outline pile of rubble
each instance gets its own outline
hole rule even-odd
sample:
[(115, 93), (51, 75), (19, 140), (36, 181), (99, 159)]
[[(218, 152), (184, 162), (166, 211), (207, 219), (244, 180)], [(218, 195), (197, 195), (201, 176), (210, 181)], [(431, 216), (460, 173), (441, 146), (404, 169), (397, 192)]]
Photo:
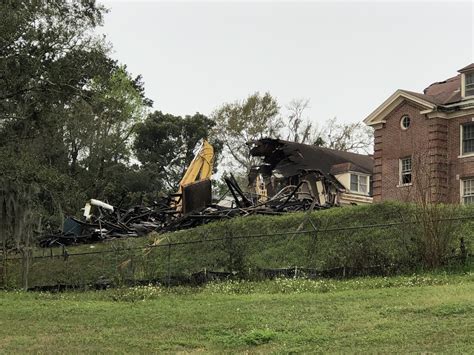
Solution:
[[(180, 185), (179, 193), (168, 196), (149, 206), (137, 206), (127, 209), (117, 208), (99, 200), (90, 200), (84, 207), (83, 218), (70, 217), (65, 220), (63, 230), (40, 237), (40, 246), (49, 247), (85, 243), (90, 243), (117, 238), (142, 236), (152, 232), (163, 233), (196, 227), (213, 221), (257, 214), (276, 215), (289, 212), (304, 211), (328, 208), (340, 205), (341, 197), (346, 191), (344, 186), (329, 172), (331, 166), (346, 159), (329, 150), (325, 150), (323, 155), (316, 147), (273, 139), (262, 139), (254, 142), (249, 142), (250, 154), (261, 159), (261, 164), (251, 168), (248, 178), (248, 192), (244, 192), (232, 175), (224, 179), (227, 185), (230, 203), (212, 200), (211, 181), (207, 178)], [(353, 161), (352, 153), (342, 153), (348, 155)], [(191, 171), (197, 174), (198, 169)]]
[(247, 194), (243, 192), (233, 177), (225, 178), (230, 194), (234, 197), (230, 208), (218, 202), (205, 205), (186, 212), (175, 210), (173, 196), (167, 197), (149, 206), (137, 206), (127, 209), (120, 209), (98, 200), (93, 199), (87, 202), (83, 210), (83, 218), (69, 217), (65, 220), (63, 230), (43, 235), (40, 239), (40, 247), (50, 247), (97, 242), (119, 238), (142, 236), (154, 231), (160, 233), (175, 231), (190, 228), (209, 223), (213, 221), (233, 218), (238, 216), (261, 215), (276, 215), (290, 212), (303, 211), (332, 207), (328, 205), (320, 205), (316, 199), (302, 190), (303, 181), (297, 185), (288, 185), (273, 197), (264, 200), (253, 194)]
[[(112, 238), (133, 237), (141, 236), (164, 227), (169, 219), (177, 212), (170, 207), (168, 199), (164, 199), (150, 206), (136, 206), (125, 210), (120, 209), (98, 200), (92, 199), (85, 204), (83, 218), (69, 217), (64, 221), (63, 230), (46, 234), (40, 237), (40, 247), (48, 247), (87, 243), (93, 243)], [(93, 208), (94, 213), (91, 212)]]

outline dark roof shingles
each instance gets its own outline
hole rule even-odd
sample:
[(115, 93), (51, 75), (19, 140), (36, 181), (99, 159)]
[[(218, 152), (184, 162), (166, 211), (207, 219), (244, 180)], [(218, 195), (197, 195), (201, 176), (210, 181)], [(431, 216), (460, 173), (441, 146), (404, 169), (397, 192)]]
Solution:
[(373, 168), (373, 159), (370, 155), (365, 155), (298, 143), (275, 139), (266, 138), (255, 142), (257, 143), (251, 151), (252, 156), (264, 156), (264, 162), (271, 165), (273, 169), (277, 170), (286, 176), (291, 176), (296, 175), (302, 170), (309, 170), (318, 169), (326, 173), (330, 173), (333, 166), (339, 164), (350, 163), (350, 168), (355, 171), (370, 174), (372, 174)]
[(461, 73), (468, 71), (473, 70), (474, 70), (474, 63), (472, 63), (467, 66), (459, 70), (457, 71)]
[[(423, 94), (405, 90), (401, 90), (422, 99), (434, 104), (442, 106), (462, 101), (461, 92), (461, 74), (455, 76), (440, 82), (436, 82), (430, 85), (423, 90)], [(459, 73), (465, 73), (463, 72), (474, 70), (474, 63), (472, 63), (467, 66), (463, 68), (458, 71)]]
[(433, 102), (439, 105), (444, 105), (456, 102), (461, 100), (461, 95), (460, 91), (461, 85), (461, 74), (441, 82), (437, 82), (432, 84), (425, 89), (424, 90), (424, 94), (433, 98)]

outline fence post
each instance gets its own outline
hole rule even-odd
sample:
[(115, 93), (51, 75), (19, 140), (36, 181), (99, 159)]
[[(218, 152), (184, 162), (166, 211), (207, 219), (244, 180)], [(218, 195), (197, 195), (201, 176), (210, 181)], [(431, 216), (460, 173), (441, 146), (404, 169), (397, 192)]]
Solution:
[(229, 272), (233, 273), (232, 272), (234, 268), (234, 254), (233, 235), (231, 231), (230, 231), (226, 233), (227, 242), (227, 246), (229, 254)]
[(24, 291), (27, 291), (29, 286), (29, 272), (30, 264), (31, 250), (27, 247), (26, 250), (22, 250), (22, 279), (23, 287)]
[(311, 239), (309, 242), (311, 247), (311, 251), (308, 253), (310, 254), (309, 258), (309, 262), (308, 266), (313, 265), (313, 268), (316, 264), (315, 263), (315, 256), (317, 248), (317, 247), (318, 228), (315, 224), (311, 218), (308, 218), (309, 222), (311, 225), (314, 231), (314, 236), (311, 238), (312, 235), (310, 235), (310, 239)]
[(170, 287), (171, 279), (171, 267), (170, 263), (171, 257), (171, 245), (172, 244), (168, 243), (168, 247), (167, 262), (167, 280), (168, 288)]
[(67, 251), (65, 246), (63, 244), (62, 249), (62, 254), (65, 270), (66, 281), (64, 285), (66, 291), (68, 288), (68, 283), (71, 283), (71, 279), (69, 273), (69, 269), (68, 265), (69, 261), (69, 255)]
[(468, 252), (465, 244), (464, 237), (461, 237), (460, 240), (460, 252), (462, 264), (467, 264), (468, 256)]
[(6, 288), (8, 282), (7, 281), (8, 276), (7, 275), (7, 265), (8, 261), (7, 259), (6, 248), (3, 249), (2, 258), (2, 286)]
[(64, 260), (65, 270), (66, 280), (64, 287), (67, 292), (68, 286), (69, 281), (70, 283), (69, 267), (68, 268), (69, 259), (65, 257)]

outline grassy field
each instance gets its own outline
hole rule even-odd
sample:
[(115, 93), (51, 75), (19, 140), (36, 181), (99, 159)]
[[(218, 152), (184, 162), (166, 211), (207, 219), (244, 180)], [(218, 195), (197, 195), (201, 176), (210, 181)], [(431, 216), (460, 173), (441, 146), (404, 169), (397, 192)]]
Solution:
[(474, 328), (474, 274), (470, 272), (454, 274), (427, 274), (420, 276), (401, 276), (389, 278), (363, 278), (348, 280), (289, 280), (283, 279), (261, 282), (230, 282), (209, 284), (198, 289), (181, 287), (168, 290), (150, 286), (71, 293), (42, 293), (0, 292), (0, 348), (2, 352), (123, 352), (178, 351), (193, 352), (203, 351), (210, 352), (306, 352), (313, 351), (346, 352), (362, 351), (377, 352), (431, 352), (474, 353), (474, 340), (471, 333)]

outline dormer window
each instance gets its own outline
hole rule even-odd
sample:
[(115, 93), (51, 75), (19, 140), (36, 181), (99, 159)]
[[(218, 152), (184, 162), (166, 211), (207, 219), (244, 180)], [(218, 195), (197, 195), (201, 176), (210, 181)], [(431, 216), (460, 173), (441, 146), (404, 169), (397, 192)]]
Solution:
[(464, 97), (473, 96), (474, 96), (474, 72), (468, 72), (470, 73), (465, 73), (465, 78), (464, 83), (465, 81), (464, 93)]
[(462, 74), (461, 75), (461, 97), (464, 98), (473, 98), (474, 96), (474, 63), (472, 63), (467, 66), (457, 71)]

